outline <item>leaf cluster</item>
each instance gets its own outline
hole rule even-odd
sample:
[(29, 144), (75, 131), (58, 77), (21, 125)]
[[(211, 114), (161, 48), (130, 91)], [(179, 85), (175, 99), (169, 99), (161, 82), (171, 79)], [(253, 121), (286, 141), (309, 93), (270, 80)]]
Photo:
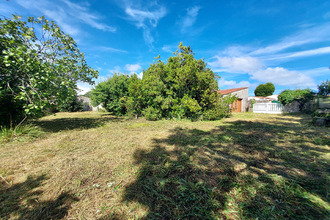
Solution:
[(305, 104), (307, 102), (313, 98), (314, 94), (310, 89), (298, 89), (294, 90), (285, 90), (279, 94), (278, 99), (281, 103), (281, 104), (285, 105), (294, 102), (292, 101), (296, 101), (301, 105)]
[(323, 82), (319, 85), (318, 86), (318, 95), (322, 96), (326, 96), (330, 94), (330, 81), (327, 80)]
[(136, 117), (143, 116), (148, 120), (171, 119), (177, 119), (188, 118), (194, 120), (198, 119), (213, 120), (219, 119), (229, 114), (230, 112), (229, 102), (233, 100), (228, 97), (225, 102), (217, 95), (218, 86), (216, 81), (217, 77), (210, 69), (206, 67), (206, 63), (201, 59), (197, 60), (194, 56), (192, 49), (188, 46), (184, 46), (180, 42), (179, 49), (172, 56), (168, 58), (167, 63), (161, 61), (158, 56), (155, 61), (143, 74), (143, 78), (139, 79), (136, 74), (129, 76), (116, 74), (108, 80), (97, 85), (92, 91), (92, 97), (93, 105), (102, 104), (108, 111), (118, 115), (128, 114)]
[(263, 96), (261, 97), (269, 96), (273, 94), (275, 90), (275, 87), (273, 83), (269, 82), (265, 84), (261, 84), (255, 89), (254, 94), (255, 92), (255, 96)]
[(168, 58), (167, 63), (157, 59), (143, 74), (143, 80), (135, 78), (129, 88), (128, 107), (129, 113), (135, 115), (144, 115), (147, 119), (156, 120), (163, 118), (170, 119), (175, 118), (179, 119), (184, 118), (196, 119), (201, 117), (204, 111), (215, 107), (217, 96), (217, 87), (216, 76), (210, 69), (206, 67), (206, 63), (201, 59), (197, 60), (194, 56), (192, 49), (188, 46), (183, 46), (181, 42), (179, 48), (172, 56)]
[(92, 104), (95, 106), (102, 104), (105, 109), (110, 112), (116, 115), (125, 115), (127, 111), (126, 108), (126, 101), (128, 94), (128, 89), (130, 81), (130, 76), (121, 74), (115, 74), (107, 80), (98, 84), (92, 91), (91, 96)]
[[(70, 36), (66, 34), (53, 22), (41, 17), (37, 18), (29, 17), (27, 21), (23, 21), (21, 16), (15, 16), (11, 19), (4, 18), (0, 19), (0, 102), (10, 106), (14, 106), (18, 108), (20, 117), (15, 113), (14, 107), (10, 109), (0, 110), (1, 117), (20, 119), (19, 118), (25, 116), (31, 118), (40, 116), (46, 108), (56, 105), (60, 105), (67, 97), (76, 95), (76, 83), (78, 80), (84, 82), (93, 83), (92, 79), (98, 76), (98, 72), (88, 66), (83, 54), (78, 48), (77, 44)], [(6, 124), (7, 122), (0, 120), (0, 124)]]

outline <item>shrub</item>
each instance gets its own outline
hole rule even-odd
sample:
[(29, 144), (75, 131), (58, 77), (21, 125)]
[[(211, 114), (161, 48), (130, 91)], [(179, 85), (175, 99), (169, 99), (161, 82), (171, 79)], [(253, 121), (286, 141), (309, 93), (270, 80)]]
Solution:
[(305, 104), (305, 103), (313, 98), (313, 92), (309, 89), (300, 90), (302, 89), (298, 89), (294, 90), (285, 90), (279, 94), (278, 98), (281, 103), (281, 104), (285, 105), (294, 101), (298, 101), (300, 104), (301, 105)]
[(148, 107), (145, 109), (144, 108), (143, 114), (147, 120), (149, 120), (153, 121), (161, 119), (161, 112), (157, 109), (153, 107), (150, 106)]
[(203, 116), (203, 120), (218, 120), (222, 118), (227, 117), (231, 114), (231, 104), (233, 104), (238, 98), (236, 95), (232, 96), (233, 95), (229, 95), (225, 97), (218, 97), (217, 103), (215, 107), (211, 109), (204, 111)]
[(62, 112), (74, 112), (83, 111), (84, 109), (84, 105), (82, 100), (79, 100), (77, 96), (71, 96), (73, 97), (68, 97), (67, 100), (58, 107), (58, 110)]

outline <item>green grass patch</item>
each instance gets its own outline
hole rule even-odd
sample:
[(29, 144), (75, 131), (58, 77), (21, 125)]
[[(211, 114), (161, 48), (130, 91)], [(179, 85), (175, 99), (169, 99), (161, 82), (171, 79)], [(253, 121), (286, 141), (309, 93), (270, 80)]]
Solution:
[(325, 127), (314, 127), (309, 124), (310, 117), (305, 115), (274, 115), (239, 113), (221, 121), (203, 122), (179, 121), (160, 121), (152, 122), (141, 119), (118, 118), (104, 113), (61, 113), (54, 116), (49, 116), (33, 123), (37, 130), (44, 132), (42, 138), (28, 139), (29, 133), (24, 133), (20, 142), (10, 139), (2, 143), (0, 155), (0, 218), (8, 219), (39, 218), (46, 217), (52, 219), (70, 218), (77, 219), (327, 219), (330, 211), (328, 192), (329, 188), (329, 129)]

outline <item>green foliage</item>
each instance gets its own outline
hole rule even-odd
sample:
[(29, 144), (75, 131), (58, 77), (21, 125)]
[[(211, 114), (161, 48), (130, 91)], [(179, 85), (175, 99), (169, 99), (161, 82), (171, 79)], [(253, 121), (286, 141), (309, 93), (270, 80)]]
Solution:
[(92, 97), (92, 91), (90, 91), (86, 93), (82, 96), (84, 96), (90, 98)]
[(319, 85), (318, 86), (318, 95), (322, 96), (326, 96), (330, 94), (330, 81), (327, 80), (323, 82)]
[(285, 90), (279, 94), (278, 99), (279, 100), (281, 104), (285, 105), (294, 101), (296, 101), (300, 104), (300, 108), (301, 107), (307, 102), (313, 98), (313, 93), (310, 89), (306, 89), (300, 90), (302, 89), (298, 89), (294, 90)]
[(163, 118), (185, 118), (196, 119), (206, 111), (215, 107), (217, 98), (217, 87), (216, 75), (208, 68), (206, 68), (206, 63), (201, 59), (196, 61), (192, 49), (188, 46), (184, 46), (180, 43), (179, 48), (174, 54), (174, 56), (168, 58), (167, 63), (157, 60), (144, 72), (142, 81), (135, 77), (132, 78), (132, 82), (129, 87), (129, 97), (127, 101), (128, 112), (137, 115), (145, 114), (152, 115), (154, 119), (160, 117)]
[(60, 107), (59, 105), (58, 107), (59, 111), (64, 112), (74, 112), (83, 111), (84, 107), (83, 102), (82, 100), (79, 100), (77, 96), (70, 96), (72, 97), (68, 97), (65, 102), (61, 103)]
[(144, 108), (143, 114), (147, 120), (154, 121), (161, 119), (161, 115), (160, 110), (155, 108), (151, 106), (150, 106), (145, 109)]
[(125, 75), (114, 74), (113, 77), (109, 78), (107, 81), (99, 83), (92, 91), (92, 102), (94, 106), (102, 104), (105, 109), (110, 112), (116, 115), (125, 115), (127, 111), (126, 106), (127, 99), (129, 86), (130, 78), (129, 76)]
[(4, 126), (0, 127), (0, 143), (3, 142), (7, 142), (15, 140), (16, 141), (23, 141), (32, 140), (41, 136), (43, 133), (40, 128), (37, 127), (30, 124), (28, 124), (22, 123), (24, 124), (20, 124), (14, 127), (6, 127)]
[(255, 89), (254, 94), (255, 92), (255, 96), (263, 96), (263, 97), (272, 95), (274, 93), (275, 89), (275, 87), (273, 83), (269, 82), (265, 84), (261, 84)]
[(227, 117), (231, 114), (231, 110), (230, 106), (239, 98), (236, 95), (232, 96), (231, 94), (225, 97), (219, 97), (218, 99), (215, 107), (211, 109), (207, 110), (203, 113), (203, 120), (218, 120), (222, 118)]
[[(12, 122), (16, 122), (26, 116), (30, 118), (40, 117), (45, 109), (55, 105), (60, 105), (65, 102), (67, 97), (74, 95), (77, 88), (75, 83), (79, 80), (83, 82), (93, 83), (92, 78), (97, 77), (99, 73), (87, 65), (84, 55), (78, 48), (75, 41), (68, 35), (67, 35), (53, 22), (41, 17), (37, 18), (29, 17), (26, 22), (22, 20), (20, 16), (15, 16), (11, 19), (0, 19), (0, 102), (9, 104), (6, 109), (1, 108), (0, 113), (1, 116), (12, 117)], [(8, 121), (1, 118), (0, 124), (8, 125)]]

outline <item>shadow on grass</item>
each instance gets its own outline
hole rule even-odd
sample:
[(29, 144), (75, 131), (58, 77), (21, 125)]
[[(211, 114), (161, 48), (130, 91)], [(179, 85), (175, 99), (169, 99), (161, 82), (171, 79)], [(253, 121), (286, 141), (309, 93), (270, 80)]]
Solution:
[(272, 219), (284, 218), (295, 219), (323, 219), (329, 217), (329, 209), (328, 186), (327, 181), (329, 170), (326, 160), (321, 158), (322, 154), (329, 153), (329, 149), (324, 145), (314, 146), (312, 137), (327, 138), (327, 130), (311, 130), (307, 132), (302, 128), (298, 120), (290, 122), (278, 120), (270, 123), (241, 121), (229, 122), (210, 131), (195, 129), (174, 128), (166, 139), (153, 139), (154, 145), (151, 151), (139, 150), (135, 152), (134, 159), (141, 167), (136, 181), (126, 187), (123, 201), (136, 201), (148, 208), (148, 212), (144, 219), (232, 219), (249, 218)]
[(57, 132), (65, 130), (84, 129), (89, 129), (104, 126), (106, 123), (111, 122), (120, 122), (124, 120), (124, 118), (107, 115), (102, 115), (102, 117), (98, 118), (57, 118), (49, 120), (40, 120), (32, 122), (35, 125), (40, 127), (43, 131), (50, 132)]
[(41, 175), (37, 177), (33, 177), (29, 176), (25, 182), (12, 185), (8, 187), (8, 183), (0, 182), (0, 218), (7, 219), (13, 217), (16, 219), (60, 219), (64, 218), (67, 214), (70, 207), (73, 202), (78, 201), (78, 199), (69, 193), (65, 192), (61, 193), (56, 199), (47, 201), (39, 201), (39, 198), (43, 192), (36, 189), (41, 186), (43, 181), (47, 179), (45, 175)]

